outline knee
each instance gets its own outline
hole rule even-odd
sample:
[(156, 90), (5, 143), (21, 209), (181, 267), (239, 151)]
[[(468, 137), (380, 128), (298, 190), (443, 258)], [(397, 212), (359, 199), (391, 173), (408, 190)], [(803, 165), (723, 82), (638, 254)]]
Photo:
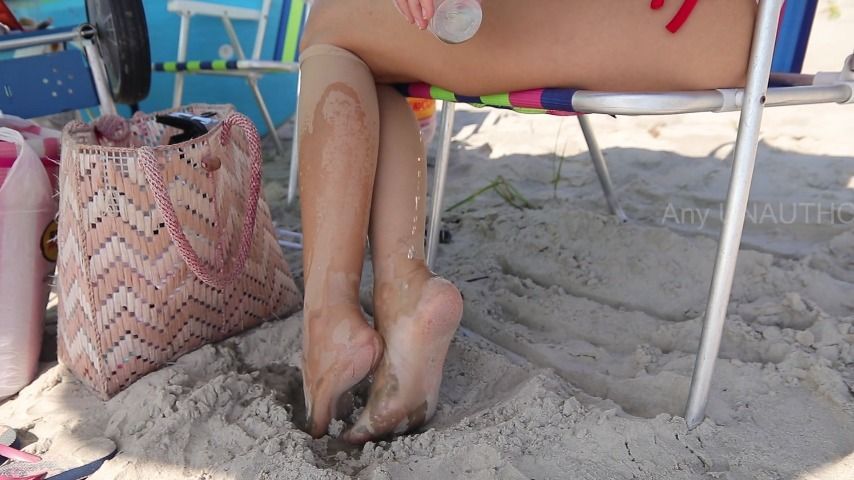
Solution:
[(342, 10), (340, 5), (336, 6), (335, 0), (315, 0), (313, 4), (303, 32), (300, 47), (300, 52), (302, 52), (310, 46), (320, 44), (326, 44), (346, 48), (342, 43), (346, 43), (345, 41), (347, 34), (349, 22), (341, 22)]

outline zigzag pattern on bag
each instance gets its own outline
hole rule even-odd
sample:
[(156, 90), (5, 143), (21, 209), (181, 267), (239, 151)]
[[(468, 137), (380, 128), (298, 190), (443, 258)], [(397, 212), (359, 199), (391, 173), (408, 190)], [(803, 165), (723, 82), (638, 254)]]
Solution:
[[(147, 116), (138, 114), (130, 122), (130, 145), (123, 147), (98, 146), (94, 128), (74, 121), (63, 132), (60, 199), (58, 269), (60, 297), (59, 360), (106, 399), (141, 376), (202, 345), (225, 338), (273, 317), (288, 315), (300, 307), (300, 297), (275, 236), (269, 209), (262, 197), (259, 201), (252, 244), (242, 273), (234, 282), (219, 290), (204, 283), (194, 275), (175, 246), (137, 158), (137, 146), (159, 146), (175, 132)], [(221, 123), (204, 136), (180, 144), (155, 148), (172, 204), (191, 247), (213, 269), (222, 269), (239, 245), (250, 181), (250, 142), (257, 141), (257, 133), (232, 128), (228, 139), (221, 143)], [(216, 110), (224, 119), (231, 111), (226, 107), (201, 105), (190, 109), (196, 113)], [(215, 157), (222, 163), (218, 170), (209, 173), (204, 164)]]

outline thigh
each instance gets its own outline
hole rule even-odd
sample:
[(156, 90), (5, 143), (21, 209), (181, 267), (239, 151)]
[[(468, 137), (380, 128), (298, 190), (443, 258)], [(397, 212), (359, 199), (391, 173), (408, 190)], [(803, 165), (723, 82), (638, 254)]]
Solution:
[(482, 28), (473, 39), (460, 45), (444, 44), (427, 31), (421, 31), (411, 25), (398, 13), (391, 0), (317, 0), (304, 36), (304, 44), (329, 43), (351, 50), (365, 60), (380, 83), (423, 81), (461, 93), (473, 95), (548, 86), (560, 86), (602, 90), (643, 90), (698, 89), (740, 85), (744, 79), (756, 7), (755, 0), (714, 0), (700, 1), (683, 27), (675, 35), (665, 28), (683, 2), (679, 0), (667, 0), (663, 9), (651, 10), (650, 0), (483, 0), (484, 18)]

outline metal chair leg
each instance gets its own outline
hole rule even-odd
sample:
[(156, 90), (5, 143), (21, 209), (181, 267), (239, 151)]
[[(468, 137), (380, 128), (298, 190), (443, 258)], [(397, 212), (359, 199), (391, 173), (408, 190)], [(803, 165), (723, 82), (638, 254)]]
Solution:
[(611, 213), (617, 216), (621, 223), (628, 223), (628, 218), (621, 206), (613, 187), (609, 173), (606, 161), (595, 137), (592, 126), (586, 115), (578, 115), (577, 117), (598, 177)]
[(434, 175), (431, 205), (431, 211), (428, 229), (426, 262), (429, 269), (434, 268), (441, 224), (443, 198), (449, 160), (450, 148), (454, 120), (455, 104), (451, 102), (444, 102), (440, 126), (440, 142)]
[(255, 97), (258, 106), (261, 112), (263, 118), (269, 130), (269, 133), (272, 137), (278, 153), (283, 157), (286, 153), (281, 140), (278, 135), (276, 126), (273, 121), (262, 94), (258, 85), (258, 79), (253, 76), (247, 77), (247, 81)]
[(774, 46), (776, 30), (783, 0), (761, 0), (754, 31), (754, 40), (751, 52), (747, 83), (734, 155), (734, 160), (725, 210), (725, 214), (698, 353), (693, 374), (685, 416), (688, 427), (693, 429), (703, 421), (715, 363), (717, 358), (733, 281), (753, 172)]
[[(186, 62), (187, 53), (190, 21), (190, 16), (188, 12), (182, 12), (179, 33), (177, 62)], [(185, 73), (177, 72), (175, 75), (172, 108), (179, 108), (182, 102), (185, 76)]]
[(109, 114), (114, 115), (117, 113), (104, 63), (98, 46), (94, 38), (87, 38), (83, 40), (84, 52), (89, 63), (92, 76), (95, 85), (101, 111), (101, 114), (105, 115)]

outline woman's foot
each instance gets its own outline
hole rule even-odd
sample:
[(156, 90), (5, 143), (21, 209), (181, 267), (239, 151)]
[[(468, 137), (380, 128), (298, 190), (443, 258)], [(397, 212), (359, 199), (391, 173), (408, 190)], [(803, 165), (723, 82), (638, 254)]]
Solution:
[(303, 356), (303, 374), (308, 433), (316, 438), (326, 433), (331, 420), (335, 418), (337, 405), (341, 396), (369, 375), (379, 362), (383, 351), (383, 342), (379, 334), (366, 322), (359, 305), (339, 305), (334, 307), (312, 311), (306, 311)]
[(462, 298), (454, 285), (444, 279), (433, 277), (426, 271), (413, 281), (382, 285), (375, 299), (377, 326), (385, 341), (385, 353), (375, 373), (367, 406), (356, 423), (343, 437), (351, 443), (362, 443), (394, 433), (404, 433), (420, 426), (434, 414), (437, 404), (444, 363), (451, 339), (459, 325), (462, 314)]

